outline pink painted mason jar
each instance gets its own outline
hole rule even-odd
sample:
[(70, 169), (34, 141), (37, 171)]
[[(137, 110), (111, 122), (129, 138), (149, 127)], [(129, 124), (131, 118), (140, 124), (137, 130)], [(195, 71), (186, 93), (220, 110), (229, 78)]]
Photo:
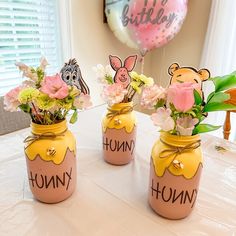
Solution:
[(76, 187), (77, 172), (76, 167), (76, 142), (74, 136), (67, 128), (66, 120), (62, 121), (62, 122), (50, 125), (42, 125), (31, 123), (32, 135), (26, 139), (25, 152), (27, 167), (29, 185), (32, 193), (37, 200), (46, 203), (56, 203), (64, 200), (71, 196)]
[(148, 196), (149, 203), (152, 209), (159, 215), (169, 219), (181, 219), (186, 217), (191, 213), (195, 206), (199, 188), (199, 183), (201, 175), (203, 164), (202, 154), (200, 144), (200, 135), (188, 136), (179, 136), (170, 134), (165, 132), (161, 132), (160, 138), (153, 146), (150, 165), (150, 174)]
[(108, 108), (107, 112), (102, 121), (103, 145), (103, 156), (105, 161), (111, 164), (116, 165), (123, 165), (127, 164), (134, 159), (135, 154), (136, 134), (136, 117), (133, 110), (133, 101), (128, 103), (121, 103), (115, 104)]

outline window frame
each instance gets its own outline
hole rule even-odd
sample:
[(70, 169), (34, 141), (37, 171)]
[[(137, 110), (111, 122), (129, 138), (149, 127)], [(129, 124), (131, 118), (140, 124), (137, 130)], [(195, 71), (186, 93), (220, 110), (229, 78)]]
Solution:
[[(58, 60), (58, 65), (59, 69), (63, 66), (65, 61), (71, 58), (72, 53), (71, 30), (71, 0), (53, 0), (55, 4), (56, 10), (56, 31), (55, 33), (57, 38), (56, 43), (57, 41), (57, 47), (59, 51), (57, 54), (59, 58), (57, 58)], [(0, 96), (4, 96), (4, 93), (7, 92), (7, 86), (5, 87), (3, 84), (3, 87), (6, 91), (2, 91), (0, 95)], [(6, 78), (8, 73), (10, 75), (12, 72), (9, 71), (9, 73), (3, 69), (4, 70), (2, 72), (6, 73)], [(17, 80), (15, 86), (13, 84), (12, 87), (13, 89), (17, 85)], [(20, 84), (24, 79), (20, 80), (20, 78), (18, 84)], [(22, 77), (19, 73), (19, 78)], [(11, 89), (9, 86), (9, 90)], [(14, 53), (14, 48), (13, 51)], [(50, 64), (50, 59), (49, 62)], [(0, 85), (1, 87), (1, 82)]]

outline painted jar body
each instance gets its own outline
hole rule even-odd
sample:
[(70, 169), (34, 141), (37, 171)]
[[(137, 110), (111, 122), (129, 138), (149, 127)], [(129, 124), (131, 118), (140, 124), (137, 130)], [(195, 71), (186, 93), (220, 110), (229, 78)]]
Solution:
[(50, 203), (55, 203), (60, 202), (68, 198), (74, 192), (76, 185), (76, 142), (74, 136), (67, 128), (66, 120), (59, 123), (50, 125), (42, 125), (31, 123), (32, 135), (26, 139), (25, 152), (27, 167), (28, 177), (30, 188), (35, 198), (41, 202)]
[(136, 134), (136, 119), (135, 115), (133, 111), (133, 102), (123, 103), (116, 104), (108, 108), (108, 110), (102, 121), (103, 143), (103, 156), (105, 161), (111, 164), (116, 165), (122, 165), (127, 164), (134, 159), (135, 152)]
[(194, 207), (197, 197), (200, 179), (203, 165), (202, 154), (200, 144), (200, 135), (188, 136), (181, 136), (171, 135), (164, 132), (160, 134), (160, 138), (153, 146), (150, 165), (150, 173), (148, 197), (149, 203), (153, 210), (158, 214), (169, 219), (181, 219), (186, 217), (190, 214)]

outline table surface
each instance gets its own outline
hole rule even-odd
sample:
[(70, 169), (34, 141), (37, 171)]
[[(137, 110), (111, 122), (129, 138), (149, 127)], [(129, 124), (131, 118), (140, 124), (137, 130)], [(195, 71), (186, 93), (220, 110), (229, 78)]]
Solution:
[[(51, 235), (114, 236), (118, 235), (125, 236), (138, 235), (142, 236), (161, 235), (197, 236), (202, 235), (236, 235), (236, 151), (236, 145), (227, 141), (208, 135), (202, 135), (202, 146), (204, 157), (204, 167), (197, 201), (194, 209), (190, 216), (182, 220), (173, 221), (162, 218), (153, 212), (147, 201), (150, 155), (152, 146), (158, 137), (157, 128), (153, 126), (149, 116), (136, 112), (138, 120), (138, 125), (136, 149), (136, 156), (133, 162), (124, 166), (116, 166), (110, 165), (103, 161), (102, 154), (102, 144), (101, 119), (107, 107), (102, 105), (83, 112), (79, 113), (79, 121), (73, 125), (69, 125), (77, 140), (77, 156), (78, 160), (77, 171), (77, 188), (74, 194), (66, 201), (56, 204), (44, 204), (34, 200), (30, 191), (27, 178), (25, 159), (23, 149), (23, 140), (30, 133), (30, 129), (25, 129), (0, 137), (0, 235)], [(215, 145), (221, 145), (229, 150), (223, 153), (215, 151)]]

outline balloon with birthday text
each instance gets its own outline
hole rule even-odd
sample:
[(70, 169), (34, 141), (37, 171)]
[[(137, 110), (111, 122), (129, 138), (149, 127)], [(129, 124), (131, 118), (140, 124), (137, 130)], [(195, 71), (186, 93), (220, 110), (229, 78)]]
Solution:
[(138, 51), (138, 46), (135, 41), (132, 40), (128, 31), (129, 31), (128, 27), (124, 26), (121, 19), (122, 13), (124, 8), (127, 3), (127, 1), (125, 0), (106, 0), (106, 4), (105, 11), (107, 18), (108, 24), (110, 28), (113, 32), (116, 37), (123, 43), (124, 43), (131, 48), (137, 49)]
[(110, 28), (118, 39), (132, 48), (139, 49), (141, 55), (144, 56), (149, 51), (155, 48), (158, 48), (168, 43), (172, 39), (174, 38), (181, 28), (187, 13), (187, 0), (106, 0), (106, 6), (105, 11)]

